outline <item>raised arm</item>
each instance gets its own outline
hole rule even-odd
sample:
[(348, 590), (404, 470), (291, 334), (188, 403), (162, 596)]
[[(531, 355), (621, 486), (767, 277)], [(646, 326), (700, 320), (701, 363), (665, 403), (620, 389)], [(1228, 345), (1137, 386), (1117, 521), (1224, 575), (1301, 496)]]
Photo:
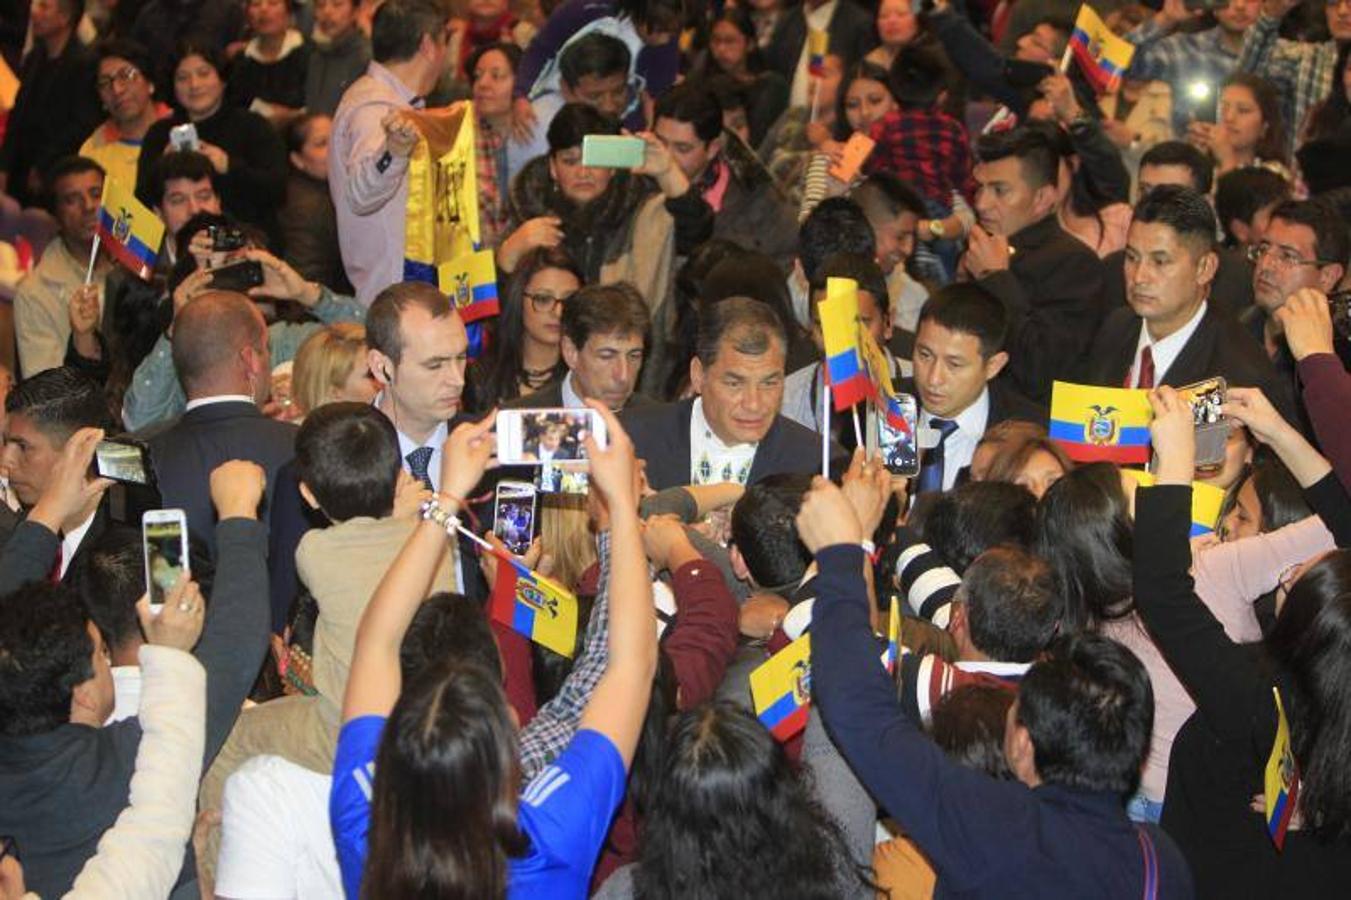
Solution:
[(1330, 460), (1343, 486), (1351, 491), (1351, 431), (1345, 413), (1351, 406), (1351, 376), (1334, 350), (1334, 329), (1326, 295), (1316, 289), (1304, 288), (1292, 295), (1275, 313), (1298, 368), (1299, 379), (1303, 386), (1303, 398), (1320, 447)]

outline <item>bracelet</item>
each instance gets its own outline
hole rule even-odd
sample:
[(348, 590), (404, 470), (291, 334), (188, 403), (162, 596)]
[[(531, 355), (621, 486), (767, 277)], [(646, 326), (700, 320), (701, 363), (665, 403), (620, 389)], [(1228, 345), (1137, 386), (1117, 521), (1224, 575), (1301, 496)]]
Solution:
[(448, 536), (453, 536), (460, 525), (460, 519), (443, 508), (436, 497), (432, 497), (421, 504), (419, 508), (420, 517), (425, 521), (431, 521), (443, 529)]

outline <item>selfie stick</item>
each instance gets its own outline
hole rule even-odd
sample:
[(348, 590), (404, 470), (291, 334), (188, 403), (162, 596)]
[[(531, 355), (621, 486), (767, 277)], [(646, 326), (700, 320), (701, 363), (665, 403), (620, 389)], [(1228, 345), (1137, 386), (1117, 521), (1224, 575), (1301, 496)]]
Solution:
[(84, 281), (84, 285), (88, 285), (92, 282), (92, 277), (96, 261), (100, 247), (100, 235), (96, 230), (93, 240), (92, 249), (87, 267), (86, 275)]

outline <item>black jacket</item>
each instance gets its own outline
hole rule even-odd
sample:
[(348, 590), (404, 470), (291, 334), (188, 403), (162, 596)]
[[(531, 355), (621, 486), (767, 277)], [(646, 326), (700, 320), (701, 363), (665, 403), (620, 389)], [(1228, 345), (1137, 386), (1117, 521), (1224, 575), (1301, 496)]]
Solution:
[[(1265, 352), (1235, 319), (1209, 306), (1196, 329), (1174, 361), (1155, 383), (1177, 387), (1190, 384), (1215, 376), (1224, 377), (1230, 386), (1259, 387), (1288, 421), (1297, 422), (1295, 401), (1290, 383), (1279, 377)], [(1114, 310), (1106, 319), (1092, 345), (1084, 380), (1088, 383), (1118, 387), (1123, 385), (1132, 367), (1143, 321), (1128, 308)]]
[[(681, 401), (628, 410), (621, 414), (621, 421), (634, 443), (636, 455), (647, 462), (646, 472), (649, 483), (656, 490), (690, 484), (690, 422), (694, 400), (690, 398)], [(821, 438), (819, 434), (781, 416), (776, 416), (764, 439), (758, 445), (747, 483), (751, 485), (773, 474), (819, 472), (821, 463)], [(832, 471), (846, 462), (842, 449), (833, 444), (831, 458)]]
[(1006, 345), (1010, 359), (1007, 370), (1016, 388), (1033, 402), (1048, 404), (1053, 380), (1072, 380), (1106, 312), (1102, 299), (1103, 263), (1086, 245), (1063, 230), (1052, 215), (1017, 232), (1008, 240), (1014, 252), (1008, 269), (988, 275), (977, 282), (999, 298), (1007, 310), (1010, 327)]
[[(842, 57), (846, 68), (861, 60), (877, 43), (873, 17), (866, 11), (849, 0), (839, 0), (827, 29), (829, 36), (828, 52)], [(807, 34), (806, 16), (799, 3), (783, 11), (776, 25), (765, 54), (769, 66), (791, 82), (795, 75)]]
[(721, 207), (714, 220), (713, 237), (730, 240), (749, 250), (760, 252), (774, 259), (786, 273), (790, 270), (798, 248), (798, 225), (796, 213), (778, 187), (763, 164), (739, 138), (729, 132), (724, 132), (722, 157), (730, 169), (731, 174)]

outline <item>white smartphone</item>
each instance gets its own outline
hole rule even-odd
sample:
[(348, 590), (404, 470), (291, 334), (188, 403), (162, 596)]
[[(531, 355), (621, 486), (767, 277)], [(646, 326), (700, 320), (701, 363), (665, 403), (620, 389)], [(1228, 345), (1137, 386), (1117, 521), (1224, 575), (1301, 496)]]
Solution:
[(147, 593), (153, 610), (157, 611), (162, 607), (169, 592), (182, 577), (190, 574), (188, 531), (185, 512), (181, 509), (146, 510), (142, 517), (143, 546)]
[(591, 434), (602, 448), (608, 444), (605, 422), (595, 410), (584, 408), (516, 409), (498, 411), (495, 424), (499, 462), (508, 465), (541, 465), (549, 463), (581, 462), (586, 460), (584, 438)]
[(195, 151), (199, 149), (200, 143), (197, 131), (193, 123), (186, 123), (170, 128), (169, 140), (172, 147), (177, 151)]
[(527, 482), (503, 480), (497, 484), (494, 512), (494, 532), (512, 554), (521, 555), (528, 550), (536, 532), (537, 492), (535, 485)]

